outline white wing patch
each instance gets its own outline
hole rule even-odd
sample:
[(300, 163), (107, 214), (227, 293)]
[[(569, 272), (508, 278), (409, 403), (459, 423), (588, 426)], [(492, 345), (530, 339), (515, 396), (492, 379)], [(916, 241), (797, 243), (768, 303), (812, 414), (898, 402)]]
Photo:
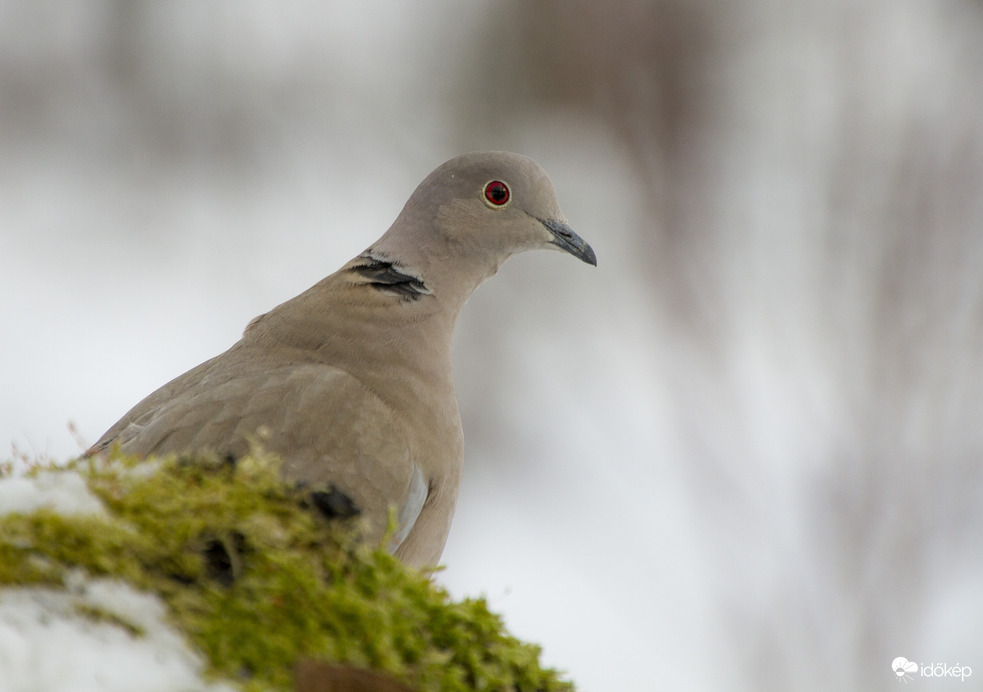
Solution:
[(390, 550), (395, 551), (405, 540), (415, 524), (421, 512), (429, 493), (429, 487), (418, 467), (414, 466), (413, 472), (409, 485), (406, 500), (400, 510), (397, 518), (399, 526), (397, 532), (393, 535), (390, 545)]

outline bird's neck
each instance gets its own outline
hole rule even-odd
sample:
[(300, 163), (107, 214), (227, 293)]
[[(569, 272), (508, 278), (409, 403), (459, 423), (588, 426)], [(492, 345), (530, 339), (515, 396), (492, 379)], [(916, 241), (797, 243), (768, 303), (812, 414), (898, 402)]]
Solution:
[(253, 321), (246, 330), (243, 341), (259, 343), (314, 362), (321, 362), (377, 379), (377, 383), (366, 382), (371, 388), (390, 386), (394, 377), (406, 377), (405, 387), (415, 388), (421, 384), (453, 394), (451, 351), (454, 324), (466, 297), (431, 289), (426, 279), (398, 266), (393, 266), (361, 256), (301, 294)]
[[(442, 309), (456, 316), (478, 286), (496, 273), (510, 253), (484, 247), (471, 236), (448, 232), (439, 218), (419, 218), (420, 211), (413, 208), (408, 204), (391, 228), (360, 256), (348, 264), (343, 270), (363, 264), (369, 264), (384, 272), (394, 271), (403, 277), (404, 287), (414, 290), (418, 288), (437, 299)], [(380, 283), (374, 286), (383, 291), (392, 289)], [(410, 234), (403, 232), (407, 226), (417, 231)], [(392, 277), (382, 277), (384, 281), (392, 281)]]

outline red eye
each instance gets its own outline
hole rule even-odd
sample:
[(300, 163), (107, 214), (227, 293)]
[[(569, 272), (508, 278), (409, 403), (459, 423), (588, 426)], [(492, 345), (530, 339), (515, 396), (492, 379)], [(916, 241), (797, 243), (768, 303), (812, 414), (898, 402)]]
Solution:
[(510, 195), (510, 191), (507, 185), (500, 181), (495, 180), (485, 184), (484, 193), (487, 202), (494, 206), (500, 206), (504, 205), (509, 201)]

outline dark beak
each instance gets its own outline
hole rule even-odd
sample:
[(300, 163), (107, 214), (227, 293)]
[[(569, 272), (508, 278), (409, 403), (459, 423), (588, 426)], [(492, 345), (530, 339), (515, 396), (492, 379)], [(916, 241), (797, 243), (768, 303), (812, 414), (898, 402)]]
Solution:
[(595, 253), (589, 244), (573, 231), (569, 226), (562, 222), (550, 219), (538, 219), (546, 227), (553, 237), (549, 242), (554, 245), (587, 263), (596, 266), (597, 262)]

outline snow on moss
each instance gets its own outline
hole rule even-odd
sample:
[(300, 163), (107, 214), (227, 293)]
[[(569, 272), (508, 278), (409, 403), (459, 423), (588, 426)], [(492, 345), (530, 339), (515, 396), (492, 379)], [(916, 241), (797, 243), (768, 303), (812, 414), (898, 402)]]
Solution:
[[(199, 656), (209, 681), (224, 681), (246, 690), (291, 690), (295, 666), (302, 660), (326, 660), (384, 672), (420, 690), (572, 690), (556, 671), (539, 666), (539, 647), (513, 639), (481, 598), (455, 602), (425, 573), (409, 569), (382, 549), (357, 542), (357, 525), (329, 522), (305, 505), (302, 492), (280, 481), (276, 462), (258, 453), (232, 464), (211, 460), (174, 458), (146, 463), (121, 457), (74, 462), (64, 469), (47, 468), (0, 479), (0, 499), (35, 494), (35, 500), (0, 503), (0, 530), (0, 648), (5, 647), (4, 632), (29, 627), (3, 610), (17, 601), (47, 599), (53, 611), (64, 613), (70, 604), (76, 627), (117, 630), (132, 640), (170, 651), (158, 638), (173, 630), (182, 633), (194, 653), (172, 654), (192, 671)], [(138, 596), (163, 605), (166, 623), (129, 604), (140, 603)], [(38, 487), (65, 489), (64, 510), (55, 493), (33, 493)], [(119, 599), (104, 597), (108, 584), (119, 584)], [(43, 634), (30, 647), (45, 648)], [(74, 598), (56, 604), (56, 594)], [(189, 689), (185, 681), (170, 689)]]

